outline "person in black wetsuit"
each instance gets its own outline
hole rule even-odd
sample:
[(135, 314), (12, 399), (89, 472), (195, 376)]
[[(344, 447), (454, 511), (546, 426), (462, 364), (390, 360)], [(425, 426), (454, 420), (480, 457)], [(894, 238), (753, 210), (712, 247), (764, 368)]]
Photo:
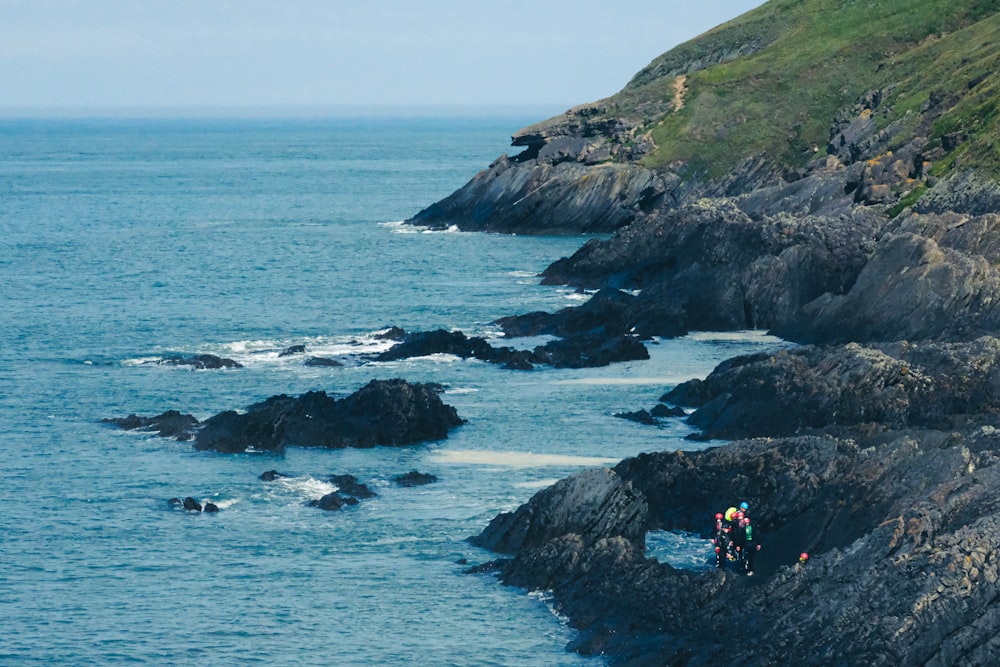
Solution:
[(726, 562), (729, 544), (729, 535), (727, 526), (722, 513), (715, 514), (715, 523), (712, 535), (712, 540), (715, 546), (717, 567), (722, 568)]
[(738, 511), (733, 518), (730, 538), (732, 542), (735, 559), (738, 567), (742, 568), (745, 555), (746, 534), (745, 532), (744, 519), (742, 511)]

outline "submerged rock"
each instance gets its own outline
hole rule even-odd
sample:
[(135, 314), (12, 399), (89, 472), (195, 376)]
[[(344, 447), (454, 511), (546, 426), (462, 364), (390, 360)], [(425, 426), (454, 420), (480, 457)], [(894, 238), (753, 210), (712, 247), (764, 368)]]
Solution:
[(160, 364), (178, 366), (190, 366), (197, 370), (210, 369), (243, 368), (241, 364), (231, 359), (209, 354), (200, 354), (198, 355), (169, 357), (164, 359), (159, 362)]
[(199, 423), (195, 417), (189, 414), (183, 414), (175, 410), (170, 410), (153, 417), (143, 417), (132, 414), (123, 418), (109, 418), (101, 419), (102, 423), (112, 424), (126, 430), (138, 430), (154, 432), (163, 437), (171, 437), (181, 440), (188, 440), (193, 437), (193, 433)]
[(393, 481), (398, 485), (404, 487), (412, 487), (430, 484), (438, 481), (437, 476), (427, 473), (422, 473), (415, 470), (413, 470), (407, 473), (393, 477)]

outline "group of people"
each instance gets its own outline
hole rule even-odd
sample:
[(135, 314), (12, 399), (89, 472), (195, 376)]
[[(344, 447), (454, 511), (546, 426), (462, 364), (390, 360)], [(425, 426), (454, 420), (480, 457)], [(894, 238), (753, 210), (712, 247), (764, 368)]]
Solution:
[(754, 539), (753, 529), (749, 515), (749, 504), (742, 501), (738, 507), (730, 507), (723, 513), (716, 513), (712, 540), (714, 544), (717, 564), (719, 568), (725, 567), (727, 563), (733, 563), (739, 571), (745, 572), (748, 577), (753, 575), (756, 552), (761, 548), (759, 543)]

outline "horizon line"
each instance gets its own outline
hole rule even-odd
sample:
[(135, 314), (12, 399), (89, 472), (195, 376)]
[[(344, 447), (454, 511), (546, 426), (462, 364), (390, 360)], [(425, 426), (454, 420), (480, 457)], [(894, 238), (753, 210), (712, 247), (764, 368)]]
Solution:
[(0, 106), (0, 120), (94, 119), (309, 119), (375, 117), (481, 117), (540, 113), (548, 117), (562, 113), (573, 106), (553, 103), (494, 104), (349, 104), (327, 105), (183, 105), (67, 106)]

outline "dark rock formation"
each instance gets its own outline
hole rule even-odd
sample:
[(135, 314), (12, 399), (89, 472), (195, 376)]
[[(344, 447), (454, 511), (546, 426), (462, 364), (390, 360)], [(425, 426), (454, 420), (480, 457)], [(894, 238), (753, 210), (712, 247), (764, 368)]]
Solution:
[(196, 437), (195, 449), (231, 453), (242, 452), (252, 448), (258, 450), (279, 450), (289, 445), (312, 447), (371, 447), (379, 445), (403, 445), (446, 438), (449, 430), (463, 423), (453, 408), (443, 403), (439, 396), (440, 387), (427, 384), (411, 384), (401, 379), (391, 380), (374, 380), (346, 398), (336, 399), (321, 391), (308, 393), (298, 397), (279, 395), (249, 407), (244, 415), (230, 410), (216, 415), (204, 422)]
[(197, 370), (212, 369), (242, 368), (242, 365), (232, 359), (224, 358), (209, 354), (199, 354), (199, 355), (167, 357), (159, 362), (161, 364), (179, 366), (190, 366)]
[(659, 403), (650, 410), (650, 414), (654, 417), (659, 418), (664, 418), (683, 417), (687, 415), (683, 408), (669, 406), (662, 403)]
[(296, 345), (293, 345), (286, 348), (279, 353), (279, 357), (291, 356), (294, 355), (303, 354), (307, 351), (305, 345), (300, 344)]
[(308, 501), (307, 506), (314, 507), (327, 511), (333, 511), (341, 509), (348, 504), (345, 498), (335, 491), (324, 496), (319, 499)]
[(337, 485), (339, 493), (361, 499), (374, 498), (377, 494), (370, 489), (366, 484), (360, 482), (355, 476), (348, 474), (335, 474), (330, 477), (330, 482)]
[(407, 473), (393, 477), (393, 481), (399, 486), (410, 487), (420, 486), (436, 482), (438, 479), (435, 475), (427, 473), (423, 473), (413, 470)]
[(616, 413), (612, 416), (623, 419), (646, 425), (658, 425), (659, 423), (657, 419), (648, 411), (643, 409), (636, 411)]
[(375, 334), (374, 338), (381, 340), (402, 340), (404, 337), (406, 332), (401, 328), (396, 326), (392, 326)]
[[(577, 334), (536, 347), (533, 351), (519, 350), (509, 347), (493, 347), (482, 337), (467, 337), (464, 333), (440, 330), (405, 334), (400, 343), (387, 350), (372, 357), (376, 361), (391, 361), (434, 354), (449, 354), (464, 358), (474, 358), (491, 363), (502, 364), (506, 368), (521, 370), (530, 370), (538, 363), (560, 368), (578, 368), (603, 366), (616, 362), (648, 358), (648, 352), (643, 344), (632, 336), (619, 334), (615, 326), (612, 331), (600, 326), (583, 334)], [(511, 323), (511, 330), (526, 331), (530, 325)], [(556, 330), (559, 326), (552, 326), (549, 330)]]
[(191, 497), (185, 497), (183, 501), (182, 505), (185, 510), (194, 511), (202, 511), (202, 505)]
[[(889, 432), (848, 438), (823, 436), (747, 441), (702, 452), (658, 453), (625, 460), (612, 471), (586, 471), (540, 493), (514, 513), (499, 515), (475, 541), (514, 558), (499, 563), (502, 580), (521, 587), (552, 590), (558, 606), (582, 632), (572, 647), (586, 653), (606, 652), (615, 664), (643, 665), (744, 663), (759, 664), (987, 664), (995, 648), (994, 628), (1000, 617), (994, 601), (1000, 592), (1000, 564), (993, 555), (1000, 544), (995, 508), (1000, 480), (1000, 430), (984, 427), (959, 433), (934, 431)], [(762, 544), (754, 580), (726, 571), (683, 571), (644, 557), (643, 537), (646, 530), (664, 528), (707, 533), (713, 512), (740, 499), (748, 499)], [(807, 566), (795, 564), (802, 550), (812, 555)]]
[(664, 401), (698, 408), (687, 420), (711, 438), (790, 435), (801, 430), (872, 423), (893, 428), (912, 426), (942, 429), (958, 428), (972, 419), (996, 418), (1000, 411), (1000, 339), (985, 337), (967, 343), (907, 342), (866, 346), (854, 344), (826, 347), (809, 346), (767, 354), (738, 357), (723, 363), (705, 379), (683, 383), (664, 396)]
[(218, 506), (210, 502), (206, 502), (202, 510), (207, 513), (215, 513), (220, 511)]
[(972, 217), (954, 214), (914, 215), (902, 218), (880, 242), (850, 290), (840, 295), (826, 294), (804, 307), (800, 317), (786, 327), (778, 326), (778, 332), (801, 341), (863, 341), (916, 340), (929, 338), (968, 339), (997, 331), (1000, 326), (1000, 274), (996, 267), (1000, 257), (1000, 244), (997, 240), (1000, 229), (1000, 216), (993, 214)]
[(535, 349), (535, 355), (549, 365), (560, 368), (581, 368), (605, 366), (616, 362), (649, 359), (648, 349), (635, 336), (623, 335), (608, 337), (602, 333), (597, 334), (585, 334), (549, 342)]
[(316, 367), (342, 367), (344, 364), (336, 359), (311, 356), (304, 363), (305, 366)]
[(193, 433), (199, 423), (197, 419), (189, 414), (182, 414), (175, 410), (170, 410), (153, 417), (142, 417), (132, 414), (124, 418), (108, 418), (102, 419), (102, 423), (112, 424), (126, 430), (138, 430), (154, 432), (163, 437), (171, 437), (181, 440), (188, 440), (193, 437)]
[(636, 165), (603, 164), (598, 169), (578, 160), (600, 159), (597, 151), (591, 151), (585, 140), (570, 140), (551, 142), (544, 153), (531, 157), (539, 143), (525, 137), (514, 142), (527, 147), (525, 153), (513, 159), (503, 155), (454, 194), (422, 211), (406, 222), (439, 229), (457, 225), (464, 230), (529, 234), (591, 233), (612, 231), (631, 221), (640, 209), (663, 195), (670, 187), (673, 179)]
[[(843, 294), (851, 288), (871, 254), (885, 220), (877, 214), (794, 217), (786, 215), (752, 218), (731, 200), (704, 200), (681, 208), (656, 212), (616, 233), (610, 240), (591, 240), (570, 258), (556, 261), (543, 274), (543, 282), (591, 288), (642, 289), (632, 301), (619, 298), (613, 305), (621, 326), (642, 336), (676, 336), (691, 330), (727, 330), (749, 328), (776, 328), (796, 319), (805, 305), (826, 293)], [(594, 310), (611, 312), (611, 305), (601, 302)], [(588, 326), (588, 319), (581, 313), (575, 318)]]
[(271, 482), (288, 476), (275, 470), (270, 470), (266, 471), (259, 476), (259, 479), (266, 482)]

